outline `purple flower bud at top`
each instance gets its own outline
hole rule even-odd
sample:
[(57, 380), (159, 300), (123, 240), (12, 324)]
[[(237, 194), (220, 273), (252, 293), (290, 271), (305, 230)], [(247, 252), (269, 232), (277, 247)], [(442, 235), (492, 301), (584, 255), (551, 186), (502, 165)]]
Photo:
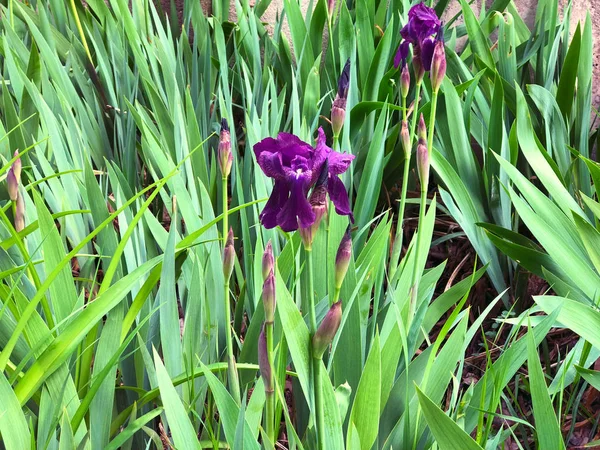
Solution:
[(270, 272), (263, 284), (262, 295), (265, 318), (266, 323), (274, 323), (274, 315), (276, 303), (275, 277), (272, 268)]
[(269, 275), (273, 270), (274, 266), (274, 260), (272, 244), (270, 239), (267, 244), (263, 253), (262, 260), (262, 271), (263, 281), (266, 280)]
[(436, 39), (435, 47), (434, 48), (430, 76), (432, 87), (433, 92), (437, 92), (442, 83), (445, 76), (446, 70), (446, 61), (444, 44), (442, 35), (441, 30), (438, 33), (438, 39)]
[(330, 16), (332, 16), (334, 12), (335, 4), (335, 0), (328, 0), (328, 12)]
[(223, 177), (228, 177), (231, 171), (232, 164), (233, 158), (231, 150), (230, 132), (227, 120), (223, 117), (221, 124), (221, 129), (219, 138), (218, 153), (219, 166), (221, 170)]
[(271, 365), (270, 365), (268, 352), (267, 347), (264, 323), (261, 332), (259, 336), (258, 349), (258, 359), (259, 367), (261, 375), (265, 389), (265, 392), (270, 393), (274, 391)]
[(329, 170), (328, 160), (325, 160), (322, 167), (321, 172), (313, 190), (308, 199), (315, 217), (315, 220), (310, 227), (300, 227), (299, 230), (305, 249), (310, 250), (312, 247), (312, 243), (320, 225), (322, 219), (325, 215), (327, 211), (327, 185)]
[(332, 343), (335, 336), (341, 323), (342, 315), (342, 305), (340, 300), (331, 306), (313, 337), (312, 341), (313, 349), (313, 356), (316, 358), (321, 359), (328, 346)]
[(407, 121), (403, 119), (402, 123), (401, 134), (401, 138), (402, 146), (404, 151), (405, 159), (408, 160), (410, 159), (411, 151), (411, 142), (409, 130)]
[(350, 59), (348, 59), (339, 78), (338, 85), (338, 90), (331, 109), (331, 117), (332, 129), (335, 136), (338, 136), (341, 130), (345, 120), (347, 98), (349, 86), (350, 68)]
[(422, 113), (421, 114), (419, 120), (417, 137), (418, 136), (418, 141), (422, 140), (427, 143), (427, 132), (424, 117)]
[(230, 228), (226, 241), (223, 252), (223, 270), (224, 276), (227, 281), (230, 279), (233, 269), (235, 260), (234, 237), (232, 228)]
[(424, 140), (420, 139), (417, 148), (417, 168), (419, 177), (421, 184), (421, 190), (426, 192), (429, 182), (429, 176), (430, 166), (429, 155), (427, 145)]
[(25, 206), (24, 199), (19, 191), (16, 200), (16, 207), (14, 221), (14, 226), (16, 231), (18, 232), (22, 231), (25, 227)]
[(335, 266), (335, 285), (336, 289), (340, 289), (347, 272), (351, 257), (352, 251), (352, 242), (350, 230), (350, 226), (348, 226), (346, 231), (341, 241), (336, 255)]
[(407, 64), (404, 64), (402, 69), (401, 76), (401, 94), (404, 99), (408, 96), (410, 85), (410, 75)]

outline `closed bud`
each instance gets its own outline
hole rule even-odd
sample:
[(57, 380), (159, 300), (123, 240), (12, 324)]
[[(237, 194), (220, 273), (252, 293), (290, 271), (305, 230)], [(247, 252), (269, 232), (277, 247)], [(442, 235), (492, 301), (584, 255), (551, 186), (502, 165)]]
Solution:
[(274, 266), (274, 259), (272, 245), (270, 239), (267, 244), (263, 253), (262, 260), (262, 271), (263, 281), (266, 280), (269, 275), (273, 270)]
[(335, 288), (340, 289), (343, 281), (347, 272), (351, 257), (352, 249), (352, 241), (350, 231), (350, 227), (349, 225), (341, 241), (336, 255), (335, 266)]
[(262, 295), (265, 320), (268, 323), (274, 323), (274, 315), (276, 304), (276, 297), (275, 278), (274, 273), (272, 268), (270, 272), (263, 284)]
[(331, 118), (332, 128), (334, 136), (338, 136), (341, 130), (345, 120), (347, 99), (349, 86), (350, 68), (350, 60), (348, 59), (343, 69), (338, 82), (338, 90), (331, 109)]
[(328, 160), (325, 160), (318, 179), (308, 200), (315, 215), (315, 219), (312, 225), (306, 228), (299, 228), (299, 232), (301, 236), (305, 249), (310, 250), (312, 247), (312, 243), (323, 218), (327, 212), (327, 184), (329, 172), (328, 165)]
[[(433, 92), (437, 92), (442, 83), (445, 76), (446, 70), (446, 61), (444, 44), (443, 39), (438, 38), (436, 41), (433, 54), (432, 63), (430, 74), (430, 78)], [(438, 31), (438, 36), (442, 35)]]
[(332, 14), (333, 15), (335, 7), (335, 0), (328, 0), (328, 12), (331, 18)]
[(407, 64), (403, 64), (403, 67), (401, 73), (401, 94), (404, 99), (408, 96), (410, 85), (410, 75)]
[(313, 356), (316, 358), (321, 359), (326, 349), (332, 342), (340, 325), (342, 316), (341, 301), (338, 301), (331, 306), (313, 337), (312, 343), (313, 345)]
[(427, 132), (424, 117), (422, 113), (421, 114), (419, 120), (418, 129), (418, 133), (417, 133), (419, 142), (421, 140), (427, 142)]
[(235, 260), (235, 255), (234, 242), (233, 244), (234, 237), (232, 228), (230, 228), (224, 248), (223, 253), (223, 271), (226, 282), (230, 279), (233, 269)]
[(410, 159), (411, 151), (411, 142), (409, 130), (407, 121), (403, 120), (401, 130), (401, 138), (402, 146), (404, 151), (405, 159), (408, 160)]
[(413, 66), (417, 84), (421, 84), (422, 81), (425, 73), (425, 70), (419, 54), (415, 53), (413, 57)]
[(25, 227), (25, 206), (24, 199), (19, 191), (16, 200), (16, 205), (14, 221), (14, 226), (16, 231), (18, 232), (22, 231)]
[(274, 391), (272, 376), (272, 370), (270, 365), (265, 332), (265, 326), (264, 323), (261, 332), (259, 336), (258, 349), (258, 358), (259, 368), (265, 389), (265, 393), (266, 392), (270, 393)]
[(428, 150), (426, 142), (420, 139), (417, 148), (417, 165), (418, 173), (421, 184), (421, 190), (426, 191), (428, 186), (429, 180), (430, 163)]
[(16, 201), (18, 193), (19, 183), (12, 166), (8, 171), (7, 178), (7, 186), (9, 197), (12, 201)]
[(219, 137), (218, 154), (219, 166), (221, 170), (223, 177), (228, 177), (231, 171), (232, 164), (233, 158), (231, 150), (230, 132), (227, 120), (223, 117), (221, 124), (221, 129)]

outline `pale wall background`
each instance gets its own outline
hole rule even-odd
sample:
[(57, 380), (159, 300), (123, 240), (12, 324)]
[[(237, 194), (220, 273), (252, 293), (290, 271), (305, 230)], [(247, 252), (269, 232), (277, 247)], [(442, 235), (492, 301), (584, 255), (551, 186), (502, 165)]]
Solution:
[[(600, 107), (600, 37), (600, 0), (573, 0), (573, 8), (571, 20), (572, 25), (571, 29), (573, 32), (578, 21), (584, 22), (588, 11), (591, 17), (593, 26), (594, 49), (593, 66), (594, 72), (593, 95), (592, 104), (596, 107)], [(536, 13), (538, 0), (514, 0), (519, 12), (526, 23), (531, 26), (534, 21)], [(269, 8), (263, 16), (263, 21), (269, 23), (275, 23), (276, 16), (283, 8), (283, 0), (273, 0)], [(452, 0), (448, 9), (448, 15), (453, 15), (460, 10), (460, 3), (456, 0)], [(198, 0), (202, 3), (203, 10), (210, 13), (211, 9), (211, 0)], [(184, 0), (175, 0), (180, 21), (181, 20)], [(484, 0), (475, 0), (473, 7), (478, 13)], [(300, 0), (302, 11), (306, 12), (309, 4), (309, 0)], [(230, 19), (235, 21), (235, 8), (232, 2), (230, 10)], [(166, 11), (170, 10), (170, 0), (161, 0)], [(561, 10), (567, 4), (567, 0), (558, 0)], [(492, 3), (492, 0), (487, 0), (488, 5)]]

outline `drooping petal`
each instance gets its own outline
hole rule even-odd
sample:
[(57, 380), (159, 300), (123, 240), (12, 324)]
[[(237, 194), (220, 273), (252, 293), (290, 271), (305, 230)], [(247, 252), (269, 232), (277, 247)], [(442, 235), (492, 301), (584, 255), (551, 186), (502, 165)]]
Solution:
[(301, 175), (290, 182), (290, 195), (277, 216), (277, 223), (283, 231), (290, 232), (296, 230), (299, 225), (304, 228), (310, 227), (315, 219), (315, 215), (306, 197), (308, 189), (308, 177)]
[(340, 153), (332, 151), (328, 154), (329, 171), (330, 175), (339, 175), (345, 172), (356, 156), (348, 153)]
[(346, 189), (342, 181), (336, 176), (330, 176), (328, 183), (328, 189), (329, 195), (335, 207), (336, 212), (340, 215), (345, 215), (349, 216), (351, 221), (354, 222), (354, 217), (350, 208), (348, 196)]
[(289, 192), (288, 182), (285, 180), (276, 180), (270, 197), (259, 216), (261, 222), (265, 228), (270, 229), (275, 228), (278, 224), (277, 217), (288, 198)]
[(433, 37), (428, 37), (422, 41), (420, 49), (420, 56), (423, 67), (425, 71), (429, 71), (431, 67), (432, 60), (435, 46), (435, 41)]
[(319, 127), (318, 132), (317, 144), (316, 145), (311, 163), (310, 171), (312, 172), (309, 186), (312, 186), (316, 181), (321, 171), (322, 166), (325, 161), (332, 150), (326, 143), (326, 137), (325, 133), (321, 127)]
[(409, 41), (405, 40), (403, 40), (403, 41), (399, 46), (394, 59), (394, 67), (397, 68), (404, 62), (405, 62), (408, 56), (409, 45), (410, 45)]

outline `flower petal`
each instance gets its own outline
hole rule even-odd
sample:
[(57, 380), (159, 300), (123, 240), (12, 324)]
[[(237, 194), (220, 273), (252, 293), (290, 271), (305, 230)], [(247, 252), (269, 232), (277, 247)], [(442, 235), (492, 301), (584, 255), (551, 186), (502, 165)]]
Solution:
[(409, 41), (405, 40), (403, 40), (403, 41), (398, 48), (397, 52), (394, 59), (394, 68), (398, 68), (402, 62), (407, 60), (408, 55), (409, 45), (410, 45)]
[(332, 151), (328, 156), (329, 170), (330, 175), (339, 175), (345, 172), (348, 168), (350, 164), (356, 156), (348, 153), (340, 153)]
[(253, 149), (258, 161), (263, 154), (280, 154), (283, 166), (289, 166), (292, 159), (296, 156), (302, 156), (309, 159), (313, 151), (312, 146), (296, 137), (295, 135), (287, 133), (279, 133), (277, 139), (269, 137), (255, 144)]
[(340, 215), (345, 215), (349, 216), (351, 221), (354, 222), (354, 217), (350, 208), (348, 196), (346, 189), (342, 181), (336, 176), (330, 176), (328, 183), (328, 189), (329, 195), (335, 207), (336, 212)]
[(277, 180), (274, 185), (271, 195), (265, 206), (260, 214), (260, 220), (264, 227), (268, 229), (275, 228), (278, 224), (277, 217), (288, 198), (289, 194), (289, 189), (288, 182), (283, 180)]
[(313, 157), (310, 168), (312, 172), (311, 178), (309, 184), (310, 187), (315, 183), (321, 171), (322, 166), (326, 159), (328, 159), (328, 155), (333, 152), (331, 148), (327, 146), (326, 141), (326, 136), (321, 126), (318, 130), (318, 135), (316, 147), (314, 151)]
[(430, 37), (422, 41), (420, 56), (423, 67), (426, 71), (430, 71), (435, 45), (435, 40), (431, 37)]
[(291, 191), (289, 197), (277, 216), (277, 221), (282, 230), (289, 232), (296, 230), (300, 226), (303, 228), (309, 228), (315, 220), (315, 215), (309, 202), (306, 197), (308, 189), (308, 177), (304, 176), (300, 176), (291, 182)]

